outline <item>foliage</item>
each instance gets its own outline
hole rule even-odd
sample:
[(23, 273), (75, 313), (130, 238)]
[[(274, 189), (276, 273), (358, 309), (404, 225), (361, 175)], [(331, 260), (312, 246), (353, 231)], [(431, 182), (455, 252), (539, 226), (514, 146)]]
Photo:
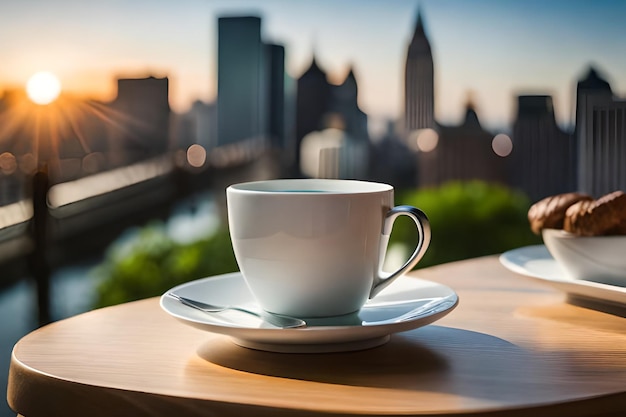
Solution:
[(142, 229), (130, 242), (114, 245), (108, 252), (104, 260), (93, 272), (100, 278), (96, 306), (100, 307), (160, 295), (173, 286), (198, 278), (236, 271), (238, 270), (229, 235), (227, 230), (221, 229), (209, 237), (187, 244), (177, 243), (167, 235), (161, 224), (156, 223)]
[[(527, 197), (506, 187), (479, 181), (451, 182), (436, 188), (430, 188), (401, 192), (396, 198), (397, 203), (413, 205), (423, 210), (428, 216), (432, 230), (432, 241), (424, 258), (417, 267), (423, 267), (458, 260), (498, 253), (518, 247), (533, 244), (541, 243), (540, 239), (531, 232), (528, 224), (527, 213), (530, 203)], [(403, 244), (407, 251), (413, 249), (417, 234), (411, 220), (400, 217), (401, 222), (393, 229), (391, 244)]]

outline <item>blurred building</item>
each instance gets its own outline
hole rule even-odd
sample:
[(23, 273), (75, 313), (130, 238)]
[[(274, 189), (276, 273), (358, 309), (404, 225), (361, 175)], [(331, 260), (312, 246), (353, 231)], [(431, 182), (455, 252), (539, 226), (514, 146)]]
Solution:
[(22, 91), (5, 96), (5, 116), (12, 121), (12, 128), (5, 131), (8, 141), (3, 144), (18, 158), (20, 170), (31, 174), (37, 166), (45, 162), (49, 169), (50, 181), (54, 183), (69, 181), (105, 170), (126, 165), (160, 155), (168, 151), (170, 147), (170, 130), (169, 83), (167, 78), (148, 77), (136, 79), (123, 78), (117, 80), (117, 94), (115, 99), (108, 103), (92, 100), (79, 100), (70, 96), (61, 96), (54, 102), (42, 107), (31, 103)]
[(511, 171), (511, 181), (513, 185), (524, 191), (532, 201), (536, 201), (547, 196), (576, 190), (576, 148), (573, 136), (561, 130), (557, 125), (551, 96), (545, 95), (524, 95), (518, 97), (517, 115), (513, 128), (513, 143)]
[(269, 80), (266, 59), (265, 47), (261, 38), (261, 18), (252, 16), (218, 18), (218, 64), (217, 79), (218, 145), (230, 144), (251, 139), (265, 139), (267, 133), (268, 115)]
[(608, 82), (599, 76), (595, 68), (590, 68), (585, 78), (579, 81), (577, 86), (576, 119), (576, 136), (579, 156), (578, 163), (578, 190), (597, 197), (616, 190), (626, 190), (626, 101), (615, 98)]
[[(0, 97), (0, 206), (4, 206), (18, 201), (24, 197), (24, 186), (23, 182), (27, 174), (31, 174), (36, 169), (36, 160), (33, 154), (32, 141), (29, 141), (28, 132), (24, 127), (19, 128), (14, 119), (18, 117), (16, 107), (20, 101), (26, 99), (23, 92), (15, 90), (3, 91)], [(34, 121), (26, 120), (29, 124)]]
[(483, 129), (473, 105), (469, 103), (466, 110), (465, 118), (460, 125), (438, 125), (436, 129), (419, 129), (416, 134), (411, 136), (418, 150), (418, 177), (420, 186), (433, 186), (454, 180), (472, 180), (477, 179), (492, 182), (507, 183), (506, 160), (495, 153), (492, 144), (494, 138), (491, 133)]
[(0, 152), (9, 152), (15, 155), (21, 155), (34, 152), (34, 126), (36, 126), (36, 114), (31, 110), (37, 108), (28, 100), (25, 90), (15, 88), (13, 89), (5, 90), (0, 98)]
[(353, 68), (351, 67), (345, 79), (340, 85), (331, 87), (331, 100), (329, 104), (328, 112), (340, 116), (344, 124), (344, 129), (348, 135), (358, 141), (367, 142), (369, 138), (367, 120), (367, 115), (358, 107), (358, 86)]
[(110, 128), (111, 134), (110, 151), (118, 154), (124, 161), (117, 161), (124, 164), (143, 160), (167, 152), (169, 148), (170, 118), (169, 93), (169, 82), (167, 77), (161, 78), (149, 77), (134, 79), (117, 79), (118, 89), (117, 97), (109, 106), (113, 112), (111, 116), (115, 122)]
[(298, 160), (302, 173), (308, 176), (322, 176), (328, 178), (362, 178), (367, 175), (369, 160), (369, 140), (367, 115), (358, 107), (358, 84), (352, 67), (341, 85), (333, 85), (328, 82), (326, 74), (317, 64), (314, 56), (310, 66), (297, 81), (296, 129), (300, 152)]
[(407, 133), (420, 129), (435, 127), (434, 104), (434, 66), (430, 43), (425, 32), (421, 15), (418, 11), (415, 29), (410, 43), (408, 47), (405, 68), (405, 127)]
[(370, 152), (370, 162), (369, 179), (375, 181), (390, 184), (397, 189), (409, 189), (417, 187), (417, 168), (415, 155), (413, 150), (408, 147), (405, 141), (396, 131), (396, 127), (394, 122), (388, 122), (387, 127), (387, 131), (380, 141), (373, 143)]
[(282, 45), (268, 44), (266, 47), (266, 55), (268, 58), (269, 93), (268, 100), (271, 110), (268, 117), (268, 133), (271, 145), (277, 148), (283, 148), (286, 146), (285, 139), (286, 133), (285, 116), (285, 74), (285, 49)]
[(288, 111), (287, 106), (293, 99), (288, 95), (293, 93), (292, 81), (285, 71), (285, 48), (280, 45), (263, 43), (261, 32), (261, 18), (253, 16), (236, 16), (234, 17), (219, 17), (218, 22), (217, 129), (217, 146), (237, 144), (245, 151), (246, 148), (258, 150), (273, 148), (279, 150), (284, 164), (289, 165), (295, 148), (293, 132), (293, 112)]
[(364, 179), (368, 176), (369, 164), (369, 142), (357, 139), (349, 135), (344, 129), (342, 120), (337, 116), (336, 122), (329, 122), (329, 127), (320, 131), (315, 131), (308, 134), (303, 138), (300, 148), (301, 161), (300, 168), (302, 174), (308, 177), (318, 178)]
[(217, 146), (217, 111), (215, 102), (206, 103), (199, 100), (195, 100), (188, 112), (175, 116), (175, 126), (173, 127), (175, 140), (178, 147), (184, 149), (194, 144), (198, 144), (208, 150)]
[(326, 73), (321, 69), (313, 56), (310, 66), (297, 81), (297, 105), (296, 126), (297, 138), (300, 142), (304, 136), (314, 131), (318, 131), (328, 127), (328, 117), (340, 118), (347, 134), (354, 138), (365, 140), (369, 140), (367, 115), (361, 110), (358, 104), (358, 85), (355, 74), (354, 69), (350, 68), (343, 82), (339, 85), (334, 85), (328, 82)]
[(300, 166), (300, 160), (299, 149), (303, 138), (308, 134), (312, 132), (324, 129), (324, 117), (328, 111), (329, 105), (331, 98), (331, 86), (328, 82), (326, 73), (320, 68), (314, 56), (313, 57), (310, 66), (297, 80), (296, 117), (296, 133), (297, 153), (296, 162)]
[(266, 44), (266, 51), (269, 79), (269, 98), (268, 133), (269, 145), (281, 155), (280, 163), (288, 170), (293, 170), (296, 158), (295, 123), (296, 110), (295, 112), (296, 86), (295, 80), (285, 72), (286, 54), (284, 46), (275, 44)]

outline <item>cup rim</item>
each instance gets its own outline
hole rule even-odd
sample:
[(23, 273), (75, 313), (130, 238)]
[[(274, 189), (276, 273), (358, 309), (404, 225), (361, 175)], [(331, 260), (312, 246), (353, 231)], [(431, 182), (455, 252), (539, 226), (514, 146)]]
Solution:
[(245, 182), (231, 185), (227, 187), (227, 192), (250, 193), (270, 194), (279, 195), (296, 195), (343, 194), (347, 195), (356, 194), (366, 194), (393, 191), (393, 186), (384, 183), (356, 180), (332, 179), (316, 179), (307, 178), (303, 179), (277, 179)]

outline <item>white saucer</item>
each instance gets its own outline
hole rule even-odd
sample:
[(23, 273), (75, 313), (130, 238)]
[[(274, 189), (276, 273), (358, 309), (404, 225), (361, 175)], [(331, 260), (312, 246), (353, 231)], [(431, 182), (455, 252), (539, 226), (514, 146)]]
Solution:
[(534, 245), (516, 249), (503, 253), (499, 258), (501, 263), (507, 268), (517, 273), (539, 279), (568, 294), (575, 297), (583, 298), (602, 303), (608, 303), (621, 308), (626, 307), (626, 288), (588, 280), (576, 279), (570, 279), (565, 271), (552, 256), (544, 245)]
[[(186, 324), (200, 329), (230, 336), (236, 344), (253, 349), (280, 352), (313, 353), (348, 351), (366, 349), (386, 343), (392, 334), (417, 328), (431, 323), (443, 317), (455, 308), (458, 303), (458, 296), (452, 289), (437, 283), (410, 277), (401, 277), (384, 290), (357, 313), (322, 319), (305, 319), (308, 325), (302, 328), (286, 329), (264, 327), (254, 316), (234, 311), (208, 314), (185, 306), (178, 301), (164, 294), (160, 301), (161, 307), (169, 314)], [(259, 309), (241, 274), (237, 272), (198, 280), (183, 284), (168, 290), (181, 296), (215, 304), (240, 306), (252, 309)]]

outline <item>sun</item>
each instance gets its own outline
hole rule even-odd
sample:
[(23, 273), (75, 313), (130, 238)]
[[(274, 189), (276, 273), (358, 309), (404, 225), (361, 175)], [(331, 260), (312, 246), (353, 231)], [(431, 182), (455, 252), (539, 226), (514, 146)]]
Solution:
[(26, 92), (31, 101), (37, 104), (44, 105), (51, 103), (58, 97), (61, 91), (61, 86), (60, 82), (56, 76), (50, 72), (42, 71), (43, 72), (38, 72), (30, 77), (26, 85)]

